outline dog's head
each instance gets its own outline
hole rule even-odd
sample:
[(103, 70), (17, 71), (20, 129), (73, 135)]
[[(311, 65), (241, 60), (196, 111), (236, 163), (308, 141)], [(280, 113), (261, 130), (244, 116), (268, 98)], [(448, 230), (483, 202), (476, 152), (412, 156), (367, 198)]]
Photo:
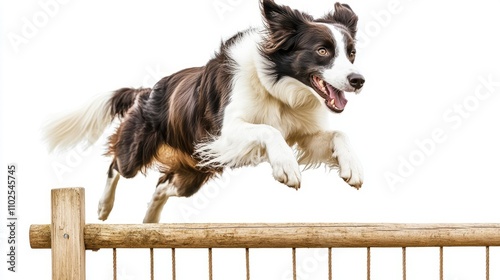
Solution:
[(267, 29), (267, 37), (261, 48), (264, 55), (273, 63), (270, 70), (277, 80), (287, 76), (296, 79), (309, 88), (318, 99), (324, 102), (331, 111), (339, 113), (343, 111), (347, 103), (344, 92), (360, 92), (365, 81), (363, 77), (353, 64), (356, 56), (355, 39), (358, 18), (349, 6), (345, 4), (336, 3), (333, 11), (318, 20), (307, 14), (276, 3), (272, 0), (263, 0), (261, 8)]

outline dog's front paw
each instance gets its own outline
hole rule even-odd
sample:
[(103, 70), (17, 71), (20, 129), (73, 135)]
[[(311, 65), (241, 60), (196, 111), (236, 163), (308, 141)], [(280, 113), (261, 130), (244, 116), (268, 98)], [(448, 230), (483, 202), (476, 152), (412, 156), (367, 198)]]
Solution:
[(345, 135), (340, 132), (335, 132), (333, 140), (333, 146), (334, 148), (333, 157), (337, 163), (333, 165), (339, 167), (339, 176), (347, 183), (351, 186), (357, 189), (360, 189), (363, 183), (363, 173), (362, 166), (356, 156), (352, 151)]
[(355, 156), (351, 155), (342, 154), (337, 156), (339, 167), (339, 176), (347, 183), (351, 186), (357, 189), (360, 189), (363, 183), (363, 173), (362, 166)]
[(301, 180), (301, 175), (297, 161), (294, 159), (287, 160), (278, 160), (271, 163), (273, 170), (273, 175), (276, 180), (292, 188), (299, 189)]

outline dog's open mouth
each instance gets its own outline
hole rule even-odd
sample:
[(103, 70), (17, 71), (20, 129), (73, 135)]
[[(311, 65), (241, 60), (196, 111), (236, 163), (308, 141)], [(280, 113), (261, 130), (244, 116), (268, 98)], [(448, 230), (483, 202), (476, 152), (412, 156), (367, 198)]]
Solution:
[(341, 113), (344, 109), (348, 101), (345, 97), (344, 92), (334, 87), (322, 79), (317, 76), (313, 75), (311, 77), (313, 87), (316, 91), (325, 101), (326, 106), (332, 111), (337, 113)]

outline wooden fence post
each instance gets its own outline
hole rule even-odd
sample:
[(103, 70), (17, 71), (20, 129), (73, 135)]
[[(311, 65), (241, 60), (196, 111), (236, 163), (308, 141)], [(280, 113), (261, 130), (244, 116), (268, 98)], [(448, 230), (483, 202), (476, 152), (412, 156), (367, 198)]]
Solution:
[(66, 188), (64, 189), (53, 189), (51, 193), (51, 211), (52, 215), (51, 232), (52, 270), (52, 280), (85, 280), (85, 249), (84, 238), (85, 216), (85, 192), (83, 188)]

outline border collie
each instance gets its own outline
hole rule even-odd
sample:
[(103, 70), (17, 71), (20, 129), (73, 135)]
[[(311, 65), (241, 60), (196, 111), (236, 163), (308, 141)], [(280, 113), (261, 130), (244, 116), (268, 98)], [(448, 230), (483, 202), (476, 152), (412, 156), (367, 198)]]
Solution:
[(98, 217), (105, 221), (113, 207), (115, 190), (120, 177), (130, 178), (153, 167), (158, 169), (161, 175), (144, 219), (145, 224), (159, 222), (161, 211), (170, 196), (192, 196), (208, 180), (228, 168), (251, 166), (267, 161), (271, 166), (274, 179), (297, 190), (301, 181), (300, 164), (307, 168), (325, 164), (331, 168), (338, 168), (340, 177), (352, 187), (359, 189), (363, 181), (362, 169), (343, 132), (327, 130), (326, 120), (330, 113), (341, 113), (347, 105), (346, 92), (360, 93), (365, 80), (353, 64), (356, 56), (355, 39), (358, 17), (348, 5), (336, 3), (333, 11), (320, 18), (277, 4), (272, 0), (260, 0), (264, 26), (260, 29), (250, 29), (238, 33), (221, 44), (219, 52), (204, 66), (185, 69), (163, 78), (152, 88), (124, 88), (101, 96), (80, 110), (48, 124), (45, 131), (50, 150), (70, 148), (81, 142), (94, 143), (116, 117), (120, 123), (114, 134), (109, 137), (108, 156), (112, 157), (107, 183), (98, 208)]

